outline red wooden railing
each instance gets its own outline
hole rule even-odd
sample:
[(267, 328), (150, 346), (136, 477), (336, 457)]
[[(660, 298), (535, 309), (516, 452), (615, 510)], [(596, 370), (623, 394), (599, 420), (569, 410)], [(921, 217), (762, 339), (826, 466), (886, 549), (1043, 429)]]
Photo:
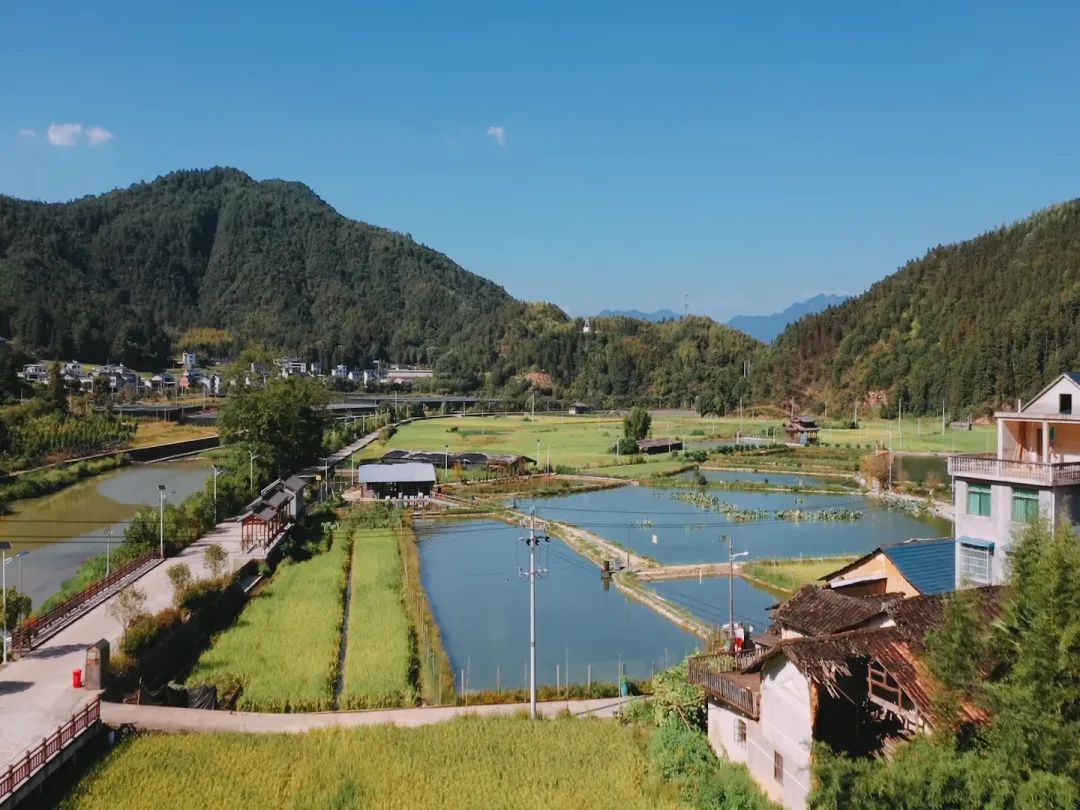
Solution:
[(27, 620), (12, 633), (12, 648), (19, 653), (32, 649), (40, 636), (70, 615), (103, 593), (109, 591), (133, 573), (146, 565), (152, 560), (159, 558), (156, 550), (147, 553), (125, 564), (107, 576), (97, 581), (46, 613)]
[(81, 709), (53, 733), (8, 766), (6, 770), (0, 773), (0, 803), (4, 800), (71, 743), (100, 722), (100, 699), (95, 697), (90, 703)]

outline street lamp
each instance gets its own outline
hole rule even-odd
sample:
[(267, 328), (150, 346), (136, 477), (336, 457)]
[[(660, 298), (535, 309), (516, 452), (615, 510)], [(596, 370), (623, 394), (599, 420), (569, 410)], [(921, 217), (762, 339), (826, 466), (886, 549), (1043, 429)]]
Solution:
[(447, 443), (444, 447), (444, 480), (448, 480), (448, 466), (449, 446)]
[(214, 523), (216, 527), (218, 522), (217, 501), (217, 481), (219, 476), (225, 472), (225, 470), (214, 465), (211, 465), (213, 473), (213, 494), (214, 516)]
[(721, 535), (722, 539), (726, 539), (729, 547), (729, 623), (728, 627), (729, 639), (734, 650), (735, 629), (734, 598), (734, 591), (733, 587), (734, 575), (734, 561), (736, 558), (749, 556), (749, 552), (745, 551), (737, 553), (733, 553), (733, 543), (732, 538), (728, 535)]
[(110, 576), (111, 568), (111, 537), (113, 532), (112, 527), (107, 527), (104, 529), (107, 545), (107, 560), (106, 577)]
[(167, 497), (176, 493), (172, 491), (167, 491), (164, 484), (158, 484), (159, 498), (159, 555), (162, 560), (165, 556), (164, 551), (164, 504)]
[(19, 560), (19, 583), (18, 590), (23, 593), (23, 564), (22, 559), (30, 553), (29, 551), (22, 551), (17, 553), (13, 559)]
[(254, 460), (261, 458), (261, 456), (248, 449), (249, 455), (249, 487), (250, 491), (254, 492), (253, 467)]
[(4, 631), (2, 639), (0, 639), (0, 645), (3, 649), (2, 654), (2, 663), (7, 664), (7, 648), (8, 644), (7, 639), (8, 635), (7, 608), (6, 566), (7, 562), (6, 554), (12, 547), (10, 541), (0, 540), (0, 565), (2, 581), (3, 601), (3, 617)]

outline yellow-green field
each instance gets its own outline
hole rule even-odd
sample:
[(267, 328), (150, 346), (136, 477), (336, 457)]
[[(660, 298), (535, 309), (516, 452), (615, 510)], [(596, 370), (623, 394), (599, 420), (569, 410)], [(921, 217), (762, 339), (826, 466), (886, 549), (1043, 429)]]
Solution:
[(772, 561), (767, 560), (749, 562), (743, 565), (741, 573), (748, 578), (762, 582), (776, 590), (791, 594), (807, 584), (820, 584), (820, 578), (840, 568), (854, 560), (854, 556), (838, 556), (834, 557), (799, 560), (795, 559)]
[(215, 435), (217, 431), (216, 426), (191, 425), (165, 421), (140, 421), (132, 445), (138, 447), (182, 441)]
[(350, 544), (346, 530), (340, 529), (334, 532), (330, 548), (303, 562), (287, 563), (279, 567), (267, 588), (247, 605), (234, 625), (219, 635), (211, 646), (199, 659), (188, 680), (189, 684), (211, 683), (223, 690), (238, 682), (244, 687), (237, 708), (254, 711), (286, 711), (325, 710), (331, 708), (343, 617), (342, 597)]
[(340, 705), (341, 709), (364, 709), (414, 705), (417, 697), (409, 672), (414, 655), (410, 640), (410, 624), (402, 602), (402, 567), (398, 547), (397, 529), (388, 528), (356, 529), (353, 535), (353, 552), (348, 630)]
[(72, 793), (61, 806), (73, 810), (160, 808), (164, 803), (174, 810), (244, 807), (287, 808), (536, 808), (566, 808), (617, 807), (625, 810), (681, 807), (675, 788), (647, 777), (646, 733), (608, 721), (571, 719), (533, 722), (518, 718), (470, 718), (412, 729), (383, 726), (275, 735), (206, 734), (200, 735), (146, 735), (133, 738), (115, 749)]
[[(472, 451), (521, 454), (535, 459), (538, 453), (541, 466), (561, 467), (635, 478), (669, 470), (679, 465), (666, 454), (651, 458), (644, 465), (627, 465), (608, 451), (622, 433), (622, 421), (620, 417), (588, 415), (579, 417), (538, 415), (534, 421), (519, 415), (498, 417), (454, 417), (415, 422), (401, 427), (387, 443), (377, 442), (361, 453), (363, 459), (376, 458), (389, 449), (408, 449), (441, 452), (447, 445), (451, 452)], [(973, 431), (941, 431), (940, 421), (905, 418), (901, 424), (894, 420), (867, 419), (860, 422), (859, 430), (823, 429), (821, 439), (824, 445), (865, 449), (876, 445), (897, 451), (946, 453), (993, 452), (996, 448), (996, 435), (993, 426), (977, 426)], [(677, 436), (688, 442), (721, 441), (739, 435), (784, 439), (781, 420), (698, 417), (694, 415), (659, 412), (653, 415), (652, 436)]]

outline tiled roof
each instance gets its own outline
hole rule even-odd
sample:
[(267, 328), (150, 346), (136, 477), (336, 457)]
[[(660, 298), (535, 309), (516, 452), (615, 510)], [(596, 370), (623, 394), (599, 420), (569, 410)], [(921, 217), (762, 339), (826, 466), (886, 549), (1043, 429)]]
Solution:
[(923, 595), (945, 593), (955, 590), (955, 540), (951, 538), (930, 540), (914, 540), (902, 543), (881, 546), (880, 549), (896, 566), (904, 577)]
[(853, 597), (828, 589), (823, 589), (813, 585), (806, 585), (790, 598), (773, 609), (772, 618), (776, 624), (807, 636), (817, 636), (828, 635), (855, 627), (882, 612), (884, 601), (894, 599), (896, 596), (868, 597)]

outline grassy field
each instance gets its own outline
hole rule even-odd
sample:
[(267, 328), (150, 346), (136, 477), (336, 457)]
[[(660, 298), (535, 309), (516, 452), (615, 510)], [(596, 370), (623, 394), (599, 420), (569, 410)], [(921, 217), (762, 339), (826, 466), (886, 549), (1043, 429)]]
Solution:
[(135, 437), (131, 446), (138, 447), (189, 440), (214, 435), (218, 432), (215, 426), (208, 426), (181, 424), (165, 421), (139, 421)]
[(410, 669), (415, 659), (415, 637), (403, 604), (401, 559), (399, 553), (398, 529), (388, 528), (356, 529), (353, 538), (352, 584), (340, 709), (377, 708), (414, 705), (417, 697)]
[(238, 709), (257, 711), (289, 711), (322, 710), (331, 708), (343, 616), (342, 596), (350, 545), (347, 531), (339, 529), (332, 531), (329, 548), (305, 561), (280, 565), (267, 588), (244, 609), (236, 624), (221, 634), (201, 657), (187, 680), (189, 684), (212, 683), (225, 690), (238, 681), (243, 687)]
[(824, 558), (779, 560), (773, 561), (766, 560), (749, 562), (742, 567), (741, 573), (748, 577), (765, 583), (775, 590), (792, 593), (807, 584), (820, 584), (819, 579), (853, 561), (855, 556), (839, 556)]
[(337, 808), (371, 807), (388, 808), (554, 808), (619, 807), (625, 810), (682, 807), (673, 788), (647, 776), (647, 733), (608, 721), (571, 719), (537, 722), (516, 718), (466, 718), (411, 730), (389, 726), (318, 731), (297, 735), (143, 735), (125, 742), (106, 757), (60, 806), (73, 810), (158, 808), (164, 796), (173, 810), (227, 807)]
[[(645, 465), (627, 465), (608, 451), (622, 432), (622, 418), (607, 416), (537, 416), (535, 421), (518, 415), (499, 417), (456, 417), (421, 421), (402, 426), (387, 443), (378, 442), (362, 452), (361, 458), (376, 458), (389, 449), (443, 450), (515, 453), (538, 459), (545, 466), (550, 458), (551, 466), (593, 471), (600, 474), (638, 478), (673, 469), (680, 463), (665, 455), (648, 460)], [(967, 453), (995, 451), (996, 435), (993, 426), (979, 426), (971, 431), (941, 431), (940, 422), (904, 418), (903, 422), (875, 419), (861, 420), (859, 430), (825, 429), (820, 437), (827, 450), (848, 450), (853, 461), (845, 465), (847, 473), (857, 469), (857, 457), (878, 446), (906, 452)], [(677, 436), (688, 442), (718, 442), (741, 435), (784, 438), (781, 420), (700, 417), (683, 413), (656, 412), (653, 419), (653, 436)]]

